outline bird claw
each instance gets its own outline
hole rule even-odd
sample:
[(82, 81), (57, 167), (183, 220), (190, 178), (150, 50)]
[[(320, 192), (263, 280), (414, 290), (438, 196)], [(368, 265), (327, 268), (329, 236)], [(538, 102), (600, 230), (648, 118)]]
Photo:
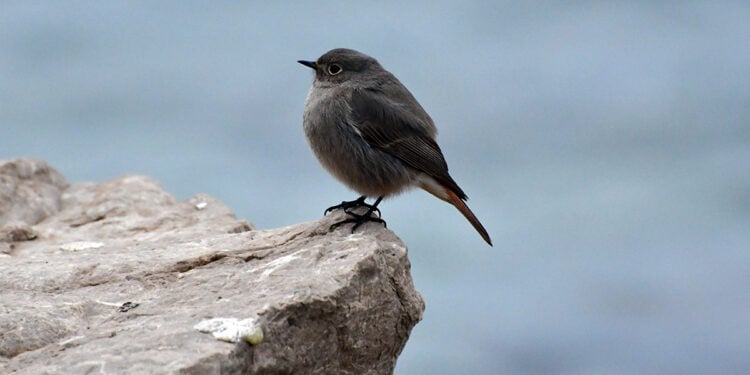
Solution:
[[(365, 202), (365, 196), (361, 196), (357, 200), (343, 202), (339, 205), (333, 206), (326, 209), (324, 215), (333, 210), (338, 209), (343, 209), (344, 212), (351, 217), (338, 222), (331, 225), (330, 229), (334, 229), (339, 226), (348, 223), (354, 223), (351, 232), (352, 234), (361, 225), (366, 222), (373, 222), (382, 223), (386, 228), (387, 226), (386, 221), (381, 218), (381, 213), (377, 206), (383, 198), (382, 196), (377, 199), (374, 204), (370, 205)], [(367, 211), (363, 214), (359, 214), (352, 211), (354, 208), (358, 208), (360, 207), (367, 207)]]
[(371, 205), (365, 202), (366, 197), (361, 195), (358, 199), (351, 201), (344, 201), (340, 204), (329, 207), (324, 211), (324, 216), (333, 211), (338, 209), (342, 209), (348, 214), (352, 215), (350, 210), (354, 208), (362, 207), (366, 207), (374, 212), (377, 212), (378, 216), (380, 216), (380, 211), (375, 205)]
[(332, 224), (330, 228), (334, 229), (344, 224), (350, 223), (354, 223), (351, 230), (351, 233), (354, 233), (357, 228), (361, 225), (367, 222), (373, 222), (382, 223), (387, 229), (387, 224), (385, 220), (381, 219), (378, 211), (378, 216), (371, 215), (378, 209), (376, 208), (373, 210), (371, 207), (365, 214), (359, 214), (351, 212), (345, 209), (345, 213), (352, 216), (351, 218), (345, 219), (336, 223)]

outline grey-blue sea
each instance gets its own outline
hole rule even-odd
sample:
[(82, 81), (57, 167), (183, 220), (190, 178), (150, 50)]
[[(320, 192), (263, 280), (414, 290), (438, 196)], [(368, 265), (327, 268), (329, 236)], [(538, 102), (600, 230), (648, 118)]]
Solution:
[(105, 180), (131, 173), (154, 177), (181, 200), (202, 191), (216, 197), (262, 229), (319, 219), (327, 206), (356, 196), (323, 171), (309, 150), (301, 128), (302, 106), (313, 76), (295, 60), (314, 59), (332, 47), (350, 47), (375, 56), (409, 88), (435, 120), (451, 173), (470, 196), (469, 204), (491, 233), (496, 246), (489, 248), (454, 208), (419, 190), (387, 200), (380, 206), (389, 225), (408, 246), (414, 280), (428, 307), (397, 363), (396, 374), (750, 374), (750, 4), (740, 1), (651, 2), (647, 1), (554, 2), (518, 1), (305, 2), (89, 1), (3, 1), (0, 5), (0, 160), (27, 155), (46, 159), (72, 182)]

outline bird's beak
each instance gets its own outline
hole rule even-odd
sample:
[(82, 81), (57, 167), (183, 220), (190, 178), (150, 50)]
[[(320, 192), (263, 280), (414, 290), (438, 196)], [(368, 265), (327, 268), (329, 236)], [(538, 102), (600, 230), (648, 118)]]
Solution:
[(314, 61), (298, 60), (298, 64), (299, 63), (313, 69), (316, 69), (317, 66), (315, 62)]

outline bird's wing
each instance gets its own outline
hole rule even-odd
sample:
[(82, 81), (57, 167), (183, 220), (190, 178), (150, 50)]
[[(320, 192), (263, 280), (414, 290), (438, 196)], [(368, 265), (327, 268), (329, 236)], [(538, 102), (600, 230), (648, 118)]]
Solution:
[(431, 176), (441, 184), (452, 191), (462, 200), (466, 200), (466, 195), (448, 173), (448, 167), (440, 148), (427, 131), (434, 126), (426, 114), (418, 113), (401, 103), (397, 103), (386, 99), (384, 95), (376, 95), (376, 92), (368, 90), (355, 90), (352, 95), (351, 106), (353, 122), (362, 136), (370, 145), (383, 151), (397, 158), (410, 167)]

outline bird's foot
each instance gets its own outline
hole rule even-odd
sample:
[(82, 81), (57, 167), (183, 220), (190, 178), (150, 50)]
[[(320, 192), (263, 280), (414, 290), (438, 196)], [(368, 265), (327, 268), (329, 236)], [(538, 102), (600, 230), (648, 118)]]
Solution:
[(366, 207), (374, 212), (377, 212), (378, 216), (380, 216), (380, 211), (375, 205), (371, 205), (365, 202), (366, 197), (361, 195), (358, 199), (351, 201), (344, 201), (340, 204), (329, 207), (324, 211), (324, 216), (330, 212), (337, 209), (342, 209), (348, 214), (353, 216), (358, 214), (353, 214), (350, 209), (361, 207)]
[[(386, 228), (387, 226), (386, 221), (380, 218), (379, 210), (376, 207), (372, 206), (363, 214), (358, 214), (353, 212), (348, 209), (344, 209), (345, 213), (351, 216), (351, 217), (338, 222), (331, 225), (330, 229), (334, 229), (339, 226), (345, 224), (350, 223), (355, 224), (352, 226), (351, 233), (354, 233), (357, 228), (361, 225), (367, 222), (373, 222), (382, 223)], [(378, 214), (374, 215), (377, 210)]]
[[(381, 217), (380, 211), (377, 207), (383, 198), (382, 196), (377, 198), (375, 202), (372, 205), (365, 203), (365, 196), (362, 196), (355, 201), (343, 202), (340, 205), (334, 206), (326, 210), (326, 213), (334, 209), (343, 208), (344, 212), (351, 217), (333, 224), (330, 228), (333, 229), (343, 224), (350, 223), (354, 224), (351, 231), (353, 233), (361, 225), (366, 222), (376, 222), (381, 223), (387, 228), (387, 224)], [(363, 214), (359, 214), (352, 211), (353, 209), (360, 207), (367, 207), (367, 211)]]

